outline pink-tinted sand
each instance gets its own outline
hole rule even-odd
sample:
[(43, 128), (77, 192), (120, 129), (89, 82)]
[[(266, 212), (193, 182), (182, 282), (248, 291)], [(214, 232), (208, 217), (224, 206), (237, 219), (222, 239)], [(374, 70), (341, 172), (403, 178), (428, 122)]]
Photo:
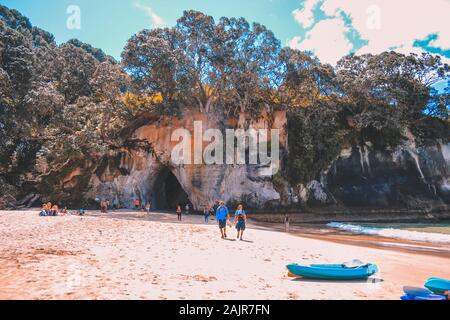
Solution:
[[(212, 222), (208, 225), (202, 225), (202, 217), (192, 215), (179, 224), (173, 215), (152, 214), (148, 216), (142, 213), (121, 212), (108, 215), (52, 217), (41, 218), (36, 211), (0, 212), (0, 299), (220, 299), (244, 300), (251, 299), (273, 300), (286, 299), (398, 299), (402, 293), (402, 286), (422, 286), (427, 278), (432, 276), (450, 278), (450, 258), (397, 251), (390, 249), (377, 249), (306, 238), (250, 226), (245, 235), (248, 242), (221, 240), (217, 226)], [(339, 263), (353, 259), (358, 259), (378, 264), (381, 272), (369, 281), (337, 282), (293, 279), (287, 276), (286, 264)], [(229, 231), (229, 238), (234, 238), (237, 232), (233, 229)]]

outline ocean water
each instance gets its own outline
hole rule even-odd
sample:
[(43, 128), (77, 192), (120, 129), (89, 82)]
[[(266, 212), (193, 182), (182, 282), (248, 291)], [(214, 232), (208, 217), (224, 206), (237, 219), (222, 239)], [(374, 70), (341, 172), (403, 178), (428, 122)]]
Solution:
[(443, 244), (450, 244), (450, 222), (446, 223), (432, 224), (407, 224), (403, 223), (385, 224), (354, 224), (334, 222), (327, 225), (327, 227), (336, 229), (352, 233), (385, 237), (413, 241), (429, 242)]

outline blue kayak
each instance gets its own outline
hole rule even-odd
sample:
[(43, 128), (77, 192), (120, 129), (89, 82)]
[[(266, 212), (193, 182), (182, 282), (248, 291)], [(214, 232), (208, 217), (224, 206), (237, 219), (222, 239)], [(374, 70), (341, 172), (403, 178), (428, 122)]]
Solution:
[(421, 296), (426, 296), (433, 295), (434, 293), (428, 289), (415, 287), (404, 287), (404, 289), (403, 289), (405, 294), (412, 297)]
[(434, 293), (438, 295), (444, 295), (449, 292), (450, 292), (450, 281), (448, 280), (437, 278), (431, 278), (425, 283), (425, 287), (432, 291)]
[(432, 300), (447, 300), (446, 296), (438, 295), (435, 294), (431, 291), (423, 288), (409, 287), (404, 287), (404, 291), (405, 293), (406, 294), (401, 297), (402, 300), (423, 301)]
[(447, 300), (447, 298), (443, 296), (432, 294), (434, 295), (418, 296), (413, 296), (405, 295), (401, 297), (401, 300), (410, 301), (440, 301)]
[(302, 266), (297, 264), (292, 264), (287, 266), (289, 272), (295, 276), (300, 277), (315, 279), (332, 280), (349, 280), (366, 279), (371, 276), (377, 273), (378, 269), (376, 265), (372, 264), (368, 264), (351, 268), (341, 264), (315, 265), (306, 266)]

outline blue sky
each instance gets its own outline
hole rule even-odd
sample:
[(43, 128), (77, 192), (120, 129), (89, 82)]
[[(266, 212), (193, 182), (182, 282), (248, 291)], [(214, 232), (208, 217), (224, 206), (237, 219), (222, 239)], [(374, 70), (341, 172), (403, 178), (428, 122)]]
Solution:
[[(276, 33), (277, 37), (284, 43), (289, 39), (298, 34), (299, 26), (291, 16), (291, 12), (298, 7), (298, 0), (228, 0), (224, 1), (210, 0), (144, 0), (140, 1), (134, 0), (0, 0), (1, 4), (17, 9), (29, 18), (33, 24), (54, 34), (58, 42), (63, 42), (75, 37), (93, 45), (118, 58), (128, 38), (143, 29), (152, 27), (152, 19), (143, 8), (145, 6), (150, 7), (169, 26), (174, 25), (185, 9), (193, 9), (201, 11), (211, 15), (218, 19), (223, 16), (235, 16), (244, 17), (250, 21), (255, 21), (263, 23)], [(81, 30), (70, 30), (66, 28), (66, 21), (69, 16), (66, 12), (67, 7), (73, 4), (78, 5), (81, 10)]]
[[(403, 53), (426, 51), (442, 55), (446, 61), (450, 61), (450, 23), (448, 17), (450, 10), (450, 0), (284, 0), (228, 0), (224, 1), (212, 0), (0, 0), (1, 4), (17, 9), (29, 18), (33, 24), (54, 34), (58, 43), (77, 38), (103, 50), (118, 59), (128, 38), (143, 29), (162, 25), (173, 26), (184, 10), (192, 9), (201, 11), (211, 15), (217, 19), (223, 16), (245, 17), (249, 22), (258, 21), (271, 29), (284, 45), (313, 52), (324, 62), (334, 64), (343, 56), (351, 52), (362, 53), (377, 53), (387, 50), (396, 50)], [(71, 30), (66, 27), (66, 22), (69, 16), (66, 11), (69, 5), (77, 5), (81, 11), (81, 30)]]

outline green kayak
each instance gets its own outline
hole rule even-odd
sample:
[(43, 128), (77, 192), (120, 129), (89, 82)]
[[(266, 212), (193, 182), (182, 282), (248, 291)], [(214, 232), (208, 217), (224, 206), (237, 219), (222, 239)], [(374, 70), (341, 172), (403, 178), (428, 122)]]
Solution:
[(336, 280), (349, 280), (366, 279), (378, 272), (377, 266), (373, 264), (362, 264), (358, 266), (353, 267), (349, 267), (344, 264), (312, 265), (307, 266), (303, 266), (296, 264), (292, 264), (287, 266), (287, 268), (292, 275), (299, 277), (309, 278), (313, 279)]

